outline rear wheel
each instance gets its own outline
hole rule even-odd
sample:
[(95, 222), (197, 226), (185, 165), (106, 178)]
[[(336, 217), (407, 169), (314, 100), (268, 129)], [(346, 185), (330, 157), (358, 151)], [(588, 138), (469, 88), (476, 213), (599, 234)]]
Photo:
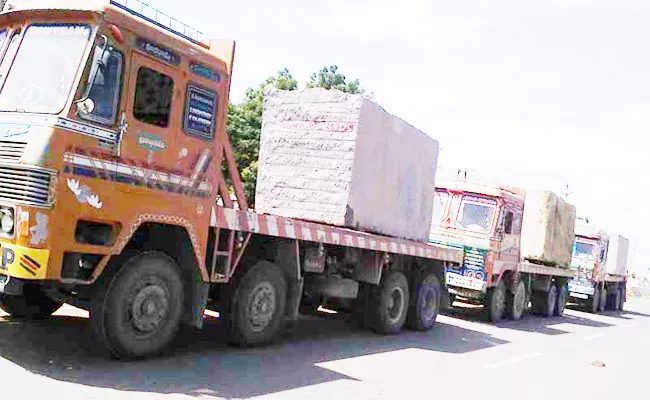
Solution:
[(421, 331), (430, 329), (434, 324), (440, 308), (441, 294), (441, 286), (436, 276), (431, 272), (425, 271), (416, 275), (412, 282), (411, 289), (410, 303), (407, 318), (407, 328)]
[(558, 316), (562, 316), (564, 312), (568, 298), (568, 290), (565, 284), (557, 287), (557, 301), (555, 309), (554, 315)]
[(120, 358), (137, 358), (154, 355), (162, 351), (173, 339), (179, 327), (183, 301), (183, 286), (178, 266), (169, 256), (158, 252), (145, 252), (130, 258), (113, 276), (108, 275), (100, 284), (92, 300), (90, 315), (91, 326), (96, 339), (114, 356)]
[(524, 283), (521, 280), (515, 285), (513, 293), (509, 294), (507, 298), (508, 310), (509, 317), (513, 320), (520, 320), (522, 317), (526, 307), (526, 291)]
[(625, 293), (623, 288), (619, 288), (618, 290), (619, 294), (618, 299), (619, 297), (619, 301), (617, 305), (617, 310), (619, 311), (623, 311), (624, 307), (625, 299)]
[(19, 296), (13, 296), (4, 294), (0, 294), (0, 308), (15, 318), (36, 319), (42, 319), (48, 317), (60, 308), (61, 304), (49, 298), (38, 285), (31, 284), (25, 284), (24, 289), (24, 294)]
[(605, 310), (607, 301), (607, 290), (604, 288), (603, 288), (600, 294), (600, 296), (598, 308), (598, 312), (602, 312)]
[(242, 275), (234, 280), (232, 296), (228, 299), (229, 303), (227, 321), (230, 343), (243, 346), (264, 344), (271, 341), (275, 336), (281, 327), (286, 306), (287, 288), (286, 280), (282, 271), (278, 266), (270, 262), (262, 261), (243, 271)]
[(551, 285), (548, 291), (544, 293), (544, 300), (543, 307), (541, 311), (541, 314), (546, 317), (552, 317), (555, 312), (557, 304), (557, 289), (555, 285)]
[(409, 293), (408, 282), (404, 274), (398, 271), (388, 271), (382, 278), (379, 286), (373, 288), (373, 292), (370, 299), (371, 303), (369, 311), (372, 328), (376, 331), (383, 334), (394, 334), (400, 331), (405, 322), (407, 315), (409, 300)]
[(486, 309), (488, 316), (489, 320), (493, 322), (497, 322), (501, 320), (505, 311), (506, 307), (506, 288), (504, 282), (500, 281), (495, 287), (488, 289), (486, 305)]

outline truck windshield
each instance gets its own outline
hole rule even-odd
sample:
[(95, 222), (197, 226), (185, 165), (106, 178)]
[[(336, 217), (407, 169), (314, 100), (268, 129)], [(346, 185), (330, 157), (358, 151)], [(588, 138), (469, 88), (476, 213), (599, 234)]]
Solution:
[(579, 241), (575, 241), (573, 248), (573, 257), (591, 258), (595, 259), (594, 252), (595, 244)]
[(573, 255), (572, 259), (571, 266), (575, 268), (580, 268), (593, 269), (596, 258), (595, 249), (596, 251), (596, 244), (592, 242), (589, 242), (581, 240), (575, 240), (573, 247)]
[(464, 196), (461, 205), (458, 217), (456, 223), (456, 228), (473, 231), (481, 233), (489, 233), (496, 207), (496, 203), (484, 198), (469, 196)]
[(35, 24), (30, 26), (22, 32), (18, 30), (12, 33), (9, 45), (0, 65), (0, 80), (6, 78), (0, 92), (0, 111), (12, 111), (56, 114), (62, 110), (68, 97), (83, 55), (91, 34), (91, 29), (88, 25)]

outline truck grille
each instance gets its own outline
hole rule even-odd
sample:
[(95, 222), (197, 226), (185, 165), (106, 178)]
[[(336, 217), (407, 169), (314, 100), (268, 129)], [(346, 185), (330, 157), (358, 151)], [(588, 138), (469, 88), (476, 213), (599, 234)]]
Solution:
[(483, 249), (466, 246), (464, 250), (464, 267), (468, 269), (483, 270), (485, 266), (485, 258), (487, 251)]
[(27, 143), (22, 142), (0, 141), (0, 163), (16, 163), (20, 162), (20, 160), (25, 150)]
[(52, 178), (52, 174), (46, 170), (39, 168), (27, 167), (19, 165), (6, 165), (0, 165), (0, 199), (20, 203), (39, 205), (51, 205), (50, 192), (50, 182)]

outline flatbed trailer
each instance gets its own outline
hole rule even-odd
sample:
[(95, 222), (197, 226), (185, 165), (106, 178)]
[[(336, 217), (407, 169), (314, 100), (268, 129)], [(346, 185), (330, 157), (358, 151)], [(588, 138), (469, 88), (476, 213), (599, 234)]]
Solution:
[[(235, 46), (231, 40), (207, 40), (203, 34), (137, 0), (37, 0), (10, 2), (0, 13), (0, 28), (8, 40), (0, 41), (0, 57), (6, 69), (1, 86), (15, 88), (0, 95), (8, 96), (0, 114), (0, 242), (0, 306), (12, 316), (28, 318), (48, 317), (65, 302), (89, 310), (92, 335), (112, 356), (126, 358), (155, 356), (166, 348), (181, 325), (201, 328), (206, 308), (218, 309), (233, 345), (256, 345), (271, 342), (286, 321), (296, 320), (299, 310), (309, 310), (322, 304), (353, 313), (358, 322), (383, 334), (397, 333), (404, 325), (419, 330), (432, 328), (441, 305), (447, 302), (445, 270), (462, 261), (462, 250), (448, 246), (435, 246), (316, 223), (254, 213), (249, 207), (225, 126)], [(28, 75), (28, 65), (61, 65), (54, 80), (47, 74)], [(35, 52), (44, 47), (57, 47), (57, 51)]]

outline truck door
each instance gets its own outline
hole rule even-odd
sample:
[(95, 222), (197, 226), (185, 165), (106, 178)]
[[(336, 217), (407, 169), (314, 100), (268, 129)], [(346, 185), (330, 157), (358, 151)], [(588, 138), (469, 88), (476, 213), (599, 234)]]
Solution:
[(511, 199), (504, 199), (499, 223), (499, 229), (502, 237), (499, 254), (499, 259), (503, 261), (514, 262), (518, 262), (520, 255), (520, 240), (522, 213), (521, 207), (517, 207), (517, 203), (509, 200)]
[(126, 102), (126, 111), (128, 118), (128, 129), (122, 140), (122, 157), (144, 164), (145, 168), (160, 171), (169, 171), (173, 169), (174, 159), (171, 155), (174, 149), (174, 131), (180, 130), (180, 89), (176, 87), (174, 76), (178, 73), (172, 67), (154, 59), (133, 51), (131, 57), (131, 63)]

